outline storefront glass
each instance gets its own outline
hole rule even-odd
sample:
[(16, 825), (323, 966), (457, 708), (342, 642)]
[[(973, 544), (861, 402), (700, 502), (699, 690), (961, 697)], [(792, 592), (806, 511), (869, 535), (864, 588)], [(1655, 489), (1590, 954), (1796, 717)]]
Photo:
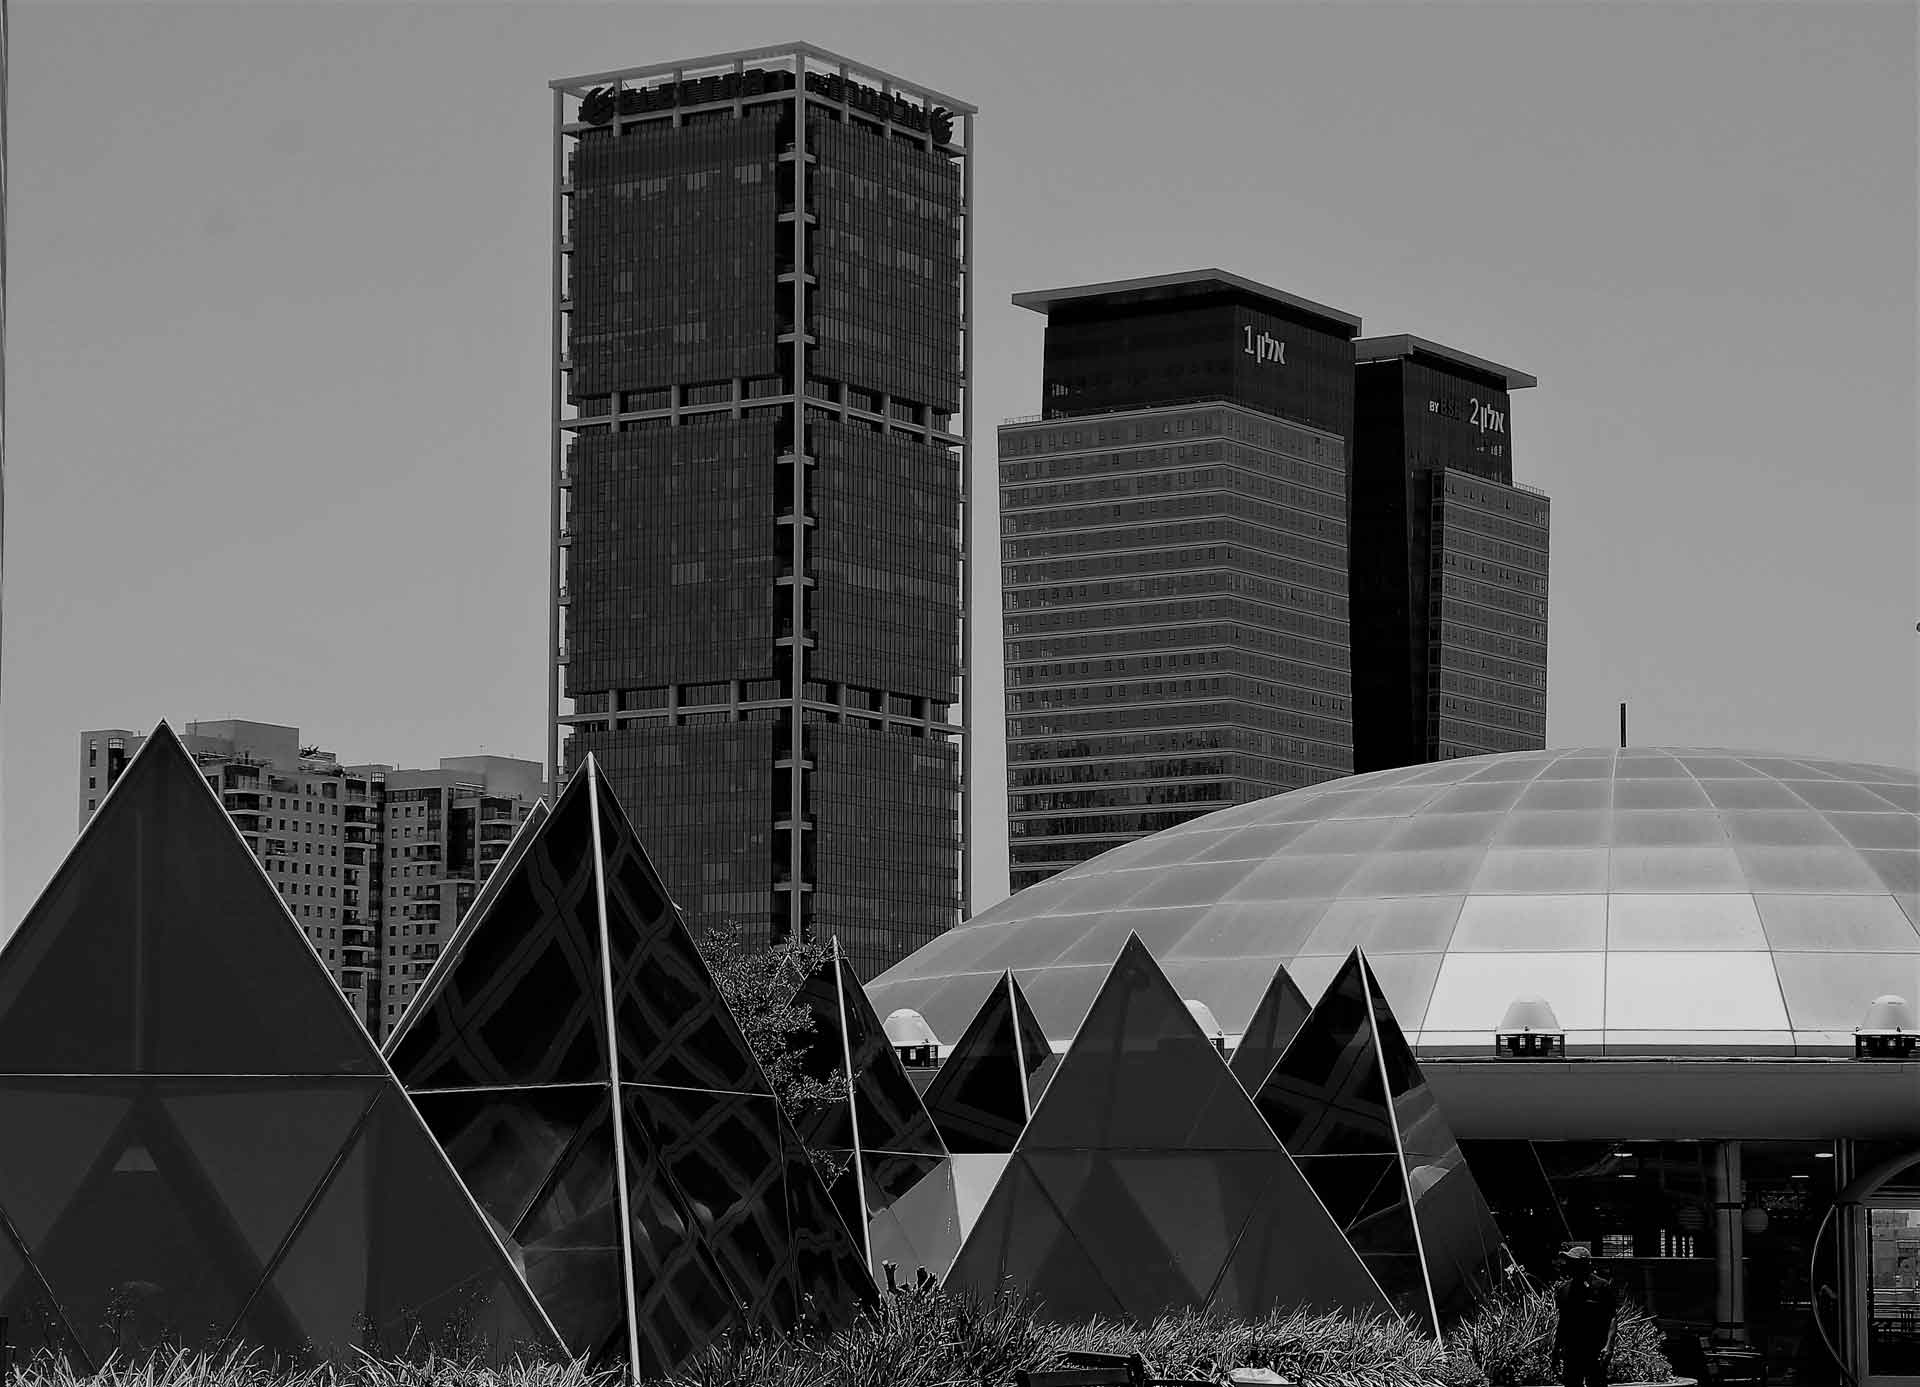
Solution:
[[(1840, 1377), (1811, 1323), (1815, 1295), (1831, 1296), (1839, 1284), (1836, 1267), (1810, 1265), (1814, 1234), (1835, 1192), (1832, 1144), (1797, 1142), (1543, 1142), (1462, 1143), (1516, 1256), (1535, 1278), (1550, 1279), (1553, 1254), (1568, 1241), (1585, 1244), (1626, 1299), (1646, 1309), (1667, 1330), (1667, 1351), (1679, 1373), (1713, 1384), (1760, 1383), (1773, 1387), (1827, 1387)], [(1912, 1239), (1920, 1255), (1919, 1221)], [(1920, 1288), (1911, 1293), (1920, 1316)]]

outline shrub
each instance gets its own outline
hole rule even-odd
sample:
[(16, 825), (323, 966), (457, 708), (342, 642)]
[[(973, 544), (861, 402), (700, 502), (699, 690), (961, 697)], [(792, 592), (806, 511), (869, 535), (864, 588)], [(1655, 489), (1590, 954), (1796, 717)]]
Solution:
[[(1559, 1381), (1549, 1367), (1558, 1315), (1551, 1291), (1528, 1287), (1501, 1293), (1472, 1318), (1457, 1325), (1447, 1336), (1443, 1372), (1449, 1387), (1527, 1387)], [(1616, 1328), (1614, 1353), (1608, 1367), (1608, 1382), (1665, 1382), (1672, 1378), (1671, 1368), (1662, 1351), (1662, 1332), (1644, 1311), (1622, 1299)]]

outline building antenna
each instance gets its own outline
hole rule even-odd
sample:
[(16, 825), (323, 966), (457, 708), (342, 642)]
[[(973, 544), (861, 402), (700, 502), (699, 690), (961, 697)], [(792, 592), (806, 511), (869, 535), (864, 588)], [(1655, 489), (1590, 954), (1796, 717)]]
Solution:
[(1628, 744), (1628, 720), (1627, 703), (1623, 701), (1619, 706), (1620, 720), (1620, 746), (1624, 750)]

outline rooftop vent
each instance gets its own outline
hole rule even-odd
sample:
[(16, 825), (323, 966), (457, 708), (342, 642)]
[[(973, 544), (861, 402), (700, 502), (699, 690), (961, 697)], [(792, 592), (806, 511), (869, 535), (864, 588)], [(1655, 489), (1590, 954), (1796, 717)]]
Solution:
[(920, 1013), (910, 1008), (901, 1008), (890, 1013), (883, 1023), (883, 1029), (896, 1050), (903, 1066), (911, 1068), (932, 1068), (938, 1061), (938, 1039)]
[(1549, 1003), (1540, 996), (1524, 995), (1515, 999), (1508, 1007), (1496, 1031), (1495, 1040), (1496, 1054), (1504, 1058), (1524, 1059), (1565, 1057), (1565, 1032)]
[(1185, 1006), (1198, 1024), (1212, 1041), (1216, 1049), (1224, 1054), (1227, 1048), (1225, 1034), (1210, 1008), (1203, 1002), (1193, 999), (1185, 999)]
[(1909, 1059), (1920, 1044), (1920, 1026), (1916, 1026), (1913, 1010), (1904, 998), (1890, 994), (1875, 998), (1861, 1026), (1855, 1030), (1855, 1059)]

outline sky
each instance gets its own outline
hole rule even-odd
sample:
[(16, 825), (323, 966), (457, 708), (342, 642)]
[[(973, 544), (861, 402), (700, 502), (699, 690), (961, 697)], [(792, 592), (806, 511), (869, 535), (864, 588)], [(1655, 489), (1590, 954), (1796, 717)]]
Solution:
[(1612, 745), (1625, 699), (1635, 744), (1728, 746), (1916, 765), (1916, 32), (1911, 4), (777, 4), (108, 4), (13, 0), (10, 35), (5, 608), (0, 624), (0, 797), (4, 798), (3, 936), (41, 891), (77, 832), (80, 730), (228, 717), (292, 724), (345, 760), (428, 766), (451, 754), (543, 756), (547, 619), (550, 78), (803, 39), (977, 104), (974, 591), (976, 911), (1006, 893), (994, 428), (1038, 409), (1043, 319), (1008, 303), (1018, 291), (1216, 266), (1362, 316), (1365, 334), (1417, 333), (1538, 376), (1511, 404), (1516, 477), (1553, 497), (1548, 745)]

